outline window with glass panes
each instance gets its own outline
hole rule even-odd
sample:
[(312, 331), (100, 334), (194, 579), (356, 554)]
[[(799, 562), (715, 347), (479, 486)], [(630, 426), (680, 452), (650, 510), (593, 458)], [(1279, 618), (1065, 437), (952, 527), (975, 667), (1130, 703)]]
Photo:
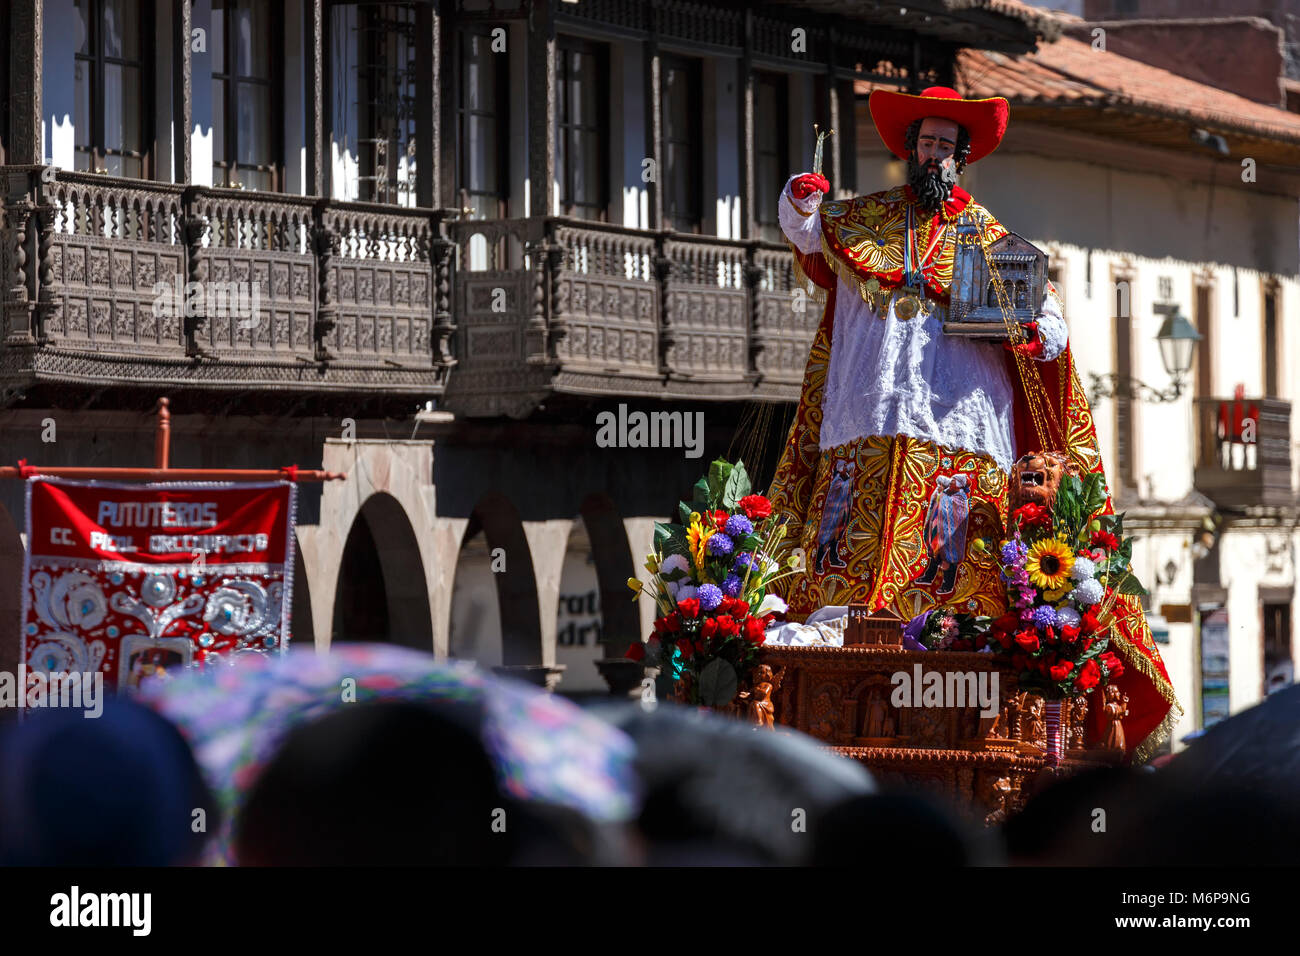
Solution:
[(788, 137), (783, 123), (788, 115), (788, 79), (784, 74), (756, 72), (753, 79), (754, 97), (754, 176), (756, 232), (757, 237), (778, 243), (783, 237), (779, 222), (779, 203), (789, 167), (787, 152)]
[(702, 149), (701, 70), (699, 60), (663, 56), (661, 63), (661, 99), (663, 155), (664, 167), (662, 171), (664, 227), (681, 232), (699, 232), (702, 225), (702, 207), (701, 155)]
[(74, 149), (75, 169), (131, 178), (146, 178), (149, 174), (149, 143), (148, 76), (146, 52), (151, 34), (152, 14), (142, 20), (141, 0), (75, 0), (73, 10), (75, 56), (74, 93)]
[(278, 76), (279, 5), (260, 0), (213, 0), (208, 46), (212, 64), (213, 184), (273, 191), (279, 187), (278, 143), (280, 138)]
[(608, 72), (605, 46), (565, 37), (558, 41), (557, 72), (557, 97), (556, 174), (559, 181), (561, 214), (591, 219), (604, 219), (608, 203)]
[(507, 189), (509, 170), (506, 158), (508, 75), (506, 54), (492, 52), (490, 34), (467, 31), (460, 34), (459, 59), (458, 123), (459, 127), (458, 194), (462, 205), (471, 209), (475, 218), (497, 218), (507, 215)]
[(362, 137), (359, 142), (359, 198), (363, 200), (415, 206), (415, 149), (416, 77), (415, 48), (416, 12), (414, 3), (389, 3), (359, 7), (358, 122)]

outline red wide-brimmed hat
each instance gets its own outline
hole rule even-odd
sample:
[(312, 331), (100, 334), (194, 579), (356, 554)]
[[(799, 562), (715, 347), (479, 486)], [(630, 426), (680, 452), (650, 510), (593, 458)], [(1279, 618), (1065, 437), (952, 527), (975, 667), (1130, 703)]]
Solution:
[(1005, 133), (1009, 116), (1009, 103), (1002, 97), (966, 100), (951, 88), (935, 86), (925, 89), (919, 96), (880, 89), (872, 91), (869, 100), (870, 111), (880, 136), (892, 153), (905, 160), (909, 155), (905, 144), (907, 127), (915, 120), (931, 117), (947, 119), (965, 128), (970, 135), (970, 151), (966, 161), (972, 164), (996, 149)]

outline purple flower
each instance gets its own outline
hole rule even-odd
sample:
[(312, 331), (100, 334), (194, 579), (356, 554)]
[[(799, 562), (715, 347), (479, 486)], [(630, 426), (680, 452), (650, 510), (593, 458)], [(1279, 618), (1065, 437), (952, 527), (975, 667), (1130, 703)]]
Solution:
[(729, 597), (735, 597), (739, 594), (742, 584), (742, 579), (734, 573), (728, 575), (723, 582), (722, 586), (722, 590), (725, 595)]
[(741, 552), (737, 554), (733, 567), (733, 570), (737, 573), (745, 573), (751, 570), (756, 571), (761, 571), (761, 565), (757, 558), (750, 552)]
[(709, 612), (717, 609), (723, 599), (723, 592), (716, 586), (712, 584), (702, 584), (698, 590), (698, 596), (702, 609)]
[(744, 514), (735, 514), (728, 519), (725, 525), (725, 530), (728, 535), (735, 536), (742, 536), (750, 534), (753, 530), (753, 526), (750, 520)]
[(1007, 565), (1016, 565), (1022, 562), (1027, 555), (1027, 549), (1022, 542), (1016, 540), (1014, 541), (1008, 541), (1003, 544), (1001, 551), (1002, 562)]
[(734, 543), (731, 538), (724, 534), (719, 533), (712, 536), (708, 539), (706, 547), (707, 552), (711, 555), (718, 556), (724, 556), (732, 553), (734, 549)]
[(1043, 629), (1050, 627), (1054, 627), (1058, 625), (1058, 616), (1055, 609), (1049, 605), (1040, 605), (1033, 609), (1033, 620), (1036, 626)]

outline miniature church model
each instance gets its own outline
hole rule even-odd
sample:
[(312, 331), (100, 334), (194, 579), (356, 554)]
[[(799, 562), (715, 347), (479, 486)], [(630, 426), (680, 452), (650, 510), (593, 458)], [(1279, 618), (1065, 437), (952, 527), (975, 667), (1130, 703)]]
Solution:
[(943, 329), (949, 334), (1005, 338), (1005, 326), (993, 272), (999, 276), (1005, 288), (1006, 298), (1012, 309), (1010, 318), (1019, 323), (1031, 321), (1040, 308), (1043, 300), (1048, 255), (1013, 231), (981, 248), (977, 234), (965, 235), (959, 226), (955, 252), (952, 291), (948, 318)]

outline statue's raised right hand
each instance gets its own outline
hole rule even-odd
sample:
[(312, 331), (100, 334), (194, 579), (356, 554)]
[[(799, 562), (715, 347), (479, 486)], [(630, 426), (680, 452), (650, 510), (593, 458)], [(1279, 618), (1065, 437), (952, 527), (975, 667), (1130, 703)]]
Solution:
[(790, 190), (795, 199), (803, 200), (815, 191), (823, 193), (829, 192), (830, 185), (827, 179), (817, 173), (805, 173), (795, 178), (791, 183)]

